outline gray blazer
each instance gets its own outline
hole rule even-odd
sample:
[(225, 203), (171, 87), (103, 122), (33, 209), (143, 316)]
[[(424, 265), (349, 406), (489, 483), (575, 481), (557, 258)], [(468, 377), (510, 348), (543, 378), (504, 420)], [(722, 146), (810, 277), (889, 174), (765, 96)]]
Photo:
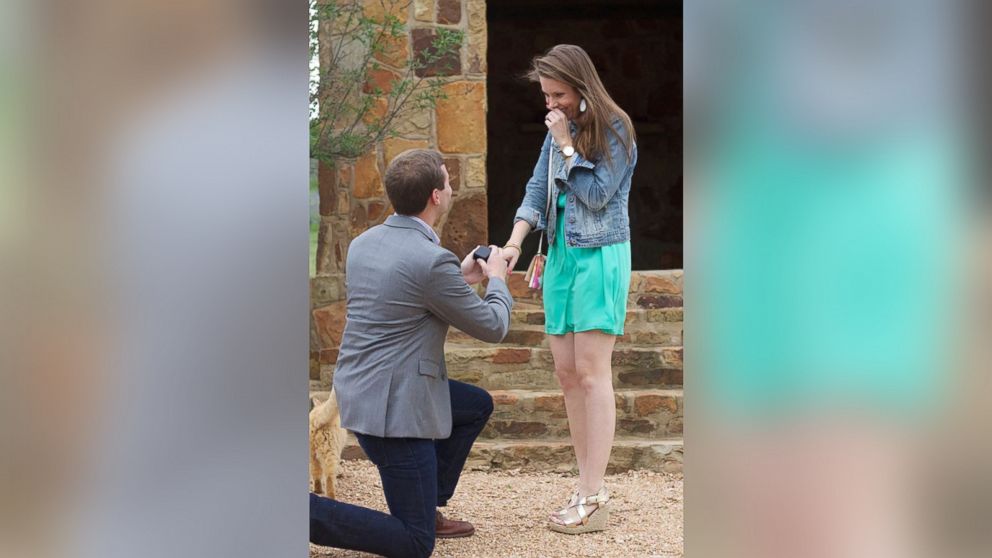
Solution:
[(490, 342), (500, 342), (507, 333), (513, 299), (504, 281), (491, 278), (484, 300), (465, 282), (460, 270), (460, 261), (452, 252), (435, 244), (419, 223), (408, 216), (392, 215), (381, 225), (373, 227), (355, 238), (349, 248), (346, 267), (347, 295), (347, 316), (333, 381), (339, 402), (342, 426), (351, 431), (381, 437), (448, 438), (452, 427), (450, 399), (443, 348), (449, 324), (472, 336)]

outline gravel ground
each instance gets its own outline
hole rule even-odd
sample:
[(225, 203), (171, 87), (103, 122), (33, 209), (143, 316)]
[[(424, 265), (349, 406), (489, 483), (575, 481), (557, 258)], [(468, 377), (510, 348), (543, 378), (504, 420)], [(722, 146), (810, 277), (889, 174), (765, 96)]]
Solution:
[[(461, 539), (438, 540), (434, 556), (465, 558), (528, 558), (615, 557), (620, 558), (679, 557), (683, 556), (683, 484), (681, 475), (636, 471), (606, 477), (613, 505), (609, 529), (603, 532), (580, 535), (559, 534), (546, 529), (544, 519), (553, 509), (566, 501), (576, 477), (557, 474), (520, 473), (515, 471), (467, 472), (462, 475), (454, 498), (443, 511), (450, 518), (472, 521), (476, 528), (475, 536)], [(343, 461), (343, 474), (338, 480), (338, 495), (341, 500), (385, 511), (386, 507), (377, 471), (371, 463), (363, 461)], [(373, 555), (310, 545), (310, 557), (359, 558)]]

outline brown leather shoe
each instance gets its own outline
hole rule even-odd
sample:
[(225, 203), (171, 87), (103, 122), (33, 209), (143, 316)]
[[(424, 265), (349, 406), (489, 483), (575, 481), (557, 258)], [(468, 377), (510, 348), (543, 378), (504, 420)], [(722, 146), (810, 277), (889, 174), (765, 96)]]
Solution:
[(466, 521), (450, 520), (445, 518), (439, 510), (436, 513), (436, 537), (445, 539), (452, 538), (458, 538), (471, 536), (475, 530), (473, 525)]

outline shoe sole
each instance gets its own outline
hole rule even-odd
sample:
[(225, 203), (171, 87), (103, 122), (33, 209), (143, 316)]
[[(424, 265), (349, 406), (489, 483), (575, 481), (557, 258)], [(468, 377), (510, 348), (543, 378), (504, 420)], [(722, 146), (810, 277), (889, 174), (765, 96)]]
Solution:
[(450, 539), (463, 538), (468, 537), (473, 535), (475, 531), (473, 529), (472, 531), (460, 534), (440, 535), (436, 533), (435, 538), (440, 539)]

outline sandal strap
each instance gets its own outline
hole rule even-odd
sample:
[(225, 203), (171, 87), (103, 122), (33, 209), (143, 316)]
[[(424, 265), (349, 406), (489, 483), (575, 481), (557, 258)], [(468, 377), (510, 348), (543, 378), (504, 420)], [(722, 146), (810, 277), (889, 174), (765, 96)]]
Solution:
[(600, 491), (595, 494), (591, 495), (581, 498), (579, 503), (590, 504), (595, 504), (600, 505), (609, 502), (610, 498), (608, 493), (604, 487)]
[(579, 491), (577, 488), (570, 497), (566, 506), (560, 509), (555, 513), (560, 516), (563, 516), (567, 514), (569, 510), (577, 504), (579, 499)]
[(595, 513), (601, 509), (598, 507), (590, 512), (586, 508), (584, 503), (581, 501), (574, 506), (577, 514), (575, 518), (571, 518), (562, 522), (564, 526), (571, 528), (577, 527), (585, 525), (589, 522), (589, 518)]
[(563, 524), (568, 527), (575, 527), (581, 525), (585, 525), (588, 521), (589, 514), (587, 513), (583, 503), (578, 503), (573, 508), (576, 509), (577, 517), (563, 521)]

